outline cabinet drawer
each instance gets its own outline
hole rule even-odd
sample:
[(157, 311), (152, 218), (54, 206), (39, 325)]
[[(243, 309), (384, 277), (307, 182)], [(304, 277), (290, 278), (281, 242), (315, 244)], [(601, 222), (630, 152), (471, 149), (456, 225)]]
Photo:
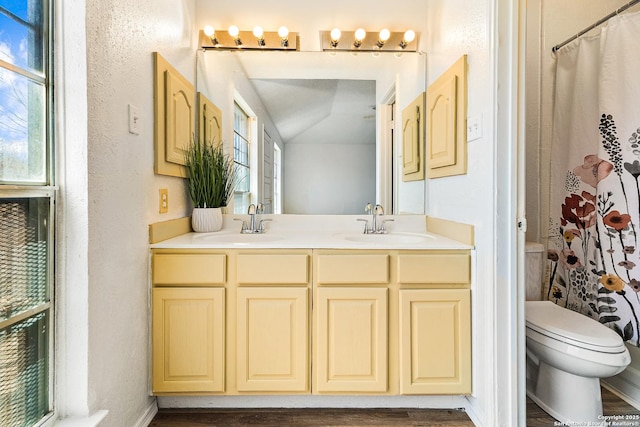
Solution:
[(399, 254), (397, 258), (397, 266), (398, 282), (401, 284), (428, 284), (432, 283), (445, 284), (466, 284), (470, 283), (470, 257), (468, 253), (441, 253), (439, 254)]
[(307, 284), (309, 280), (308, 267), (309, 263), (307, 254), (267, 254), (263, 255), (255, 254), (240, 254), (237, 259), (237, 282), (240, 284), (287, 284), (298, 285)]
[(222, 254), (154, 254), (153, 259), (152, 268), (153, 284), (158, 286), (167, 285), (207, 285), (224, 284), (226, 280), (226, 255)]
[(389, 255), (385, 254), (360, 254), (330, 255), (319, 255), (317, 258), (317, 282), (321, 284), (385, 284), (389, 282)]

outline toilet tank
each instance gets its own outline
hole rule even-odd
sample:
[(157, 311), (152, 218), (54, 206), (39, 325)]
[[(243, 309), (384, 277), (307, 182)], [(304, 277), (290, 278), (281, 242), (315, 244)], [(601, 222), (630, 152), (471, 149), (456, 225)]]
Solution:
[(544, 266), (544, 247), (542, 244), (534, 242), (526, 242), (525, 247), (525, 283), (526, 301), (536, 301), (542, 299), (542, 286)]

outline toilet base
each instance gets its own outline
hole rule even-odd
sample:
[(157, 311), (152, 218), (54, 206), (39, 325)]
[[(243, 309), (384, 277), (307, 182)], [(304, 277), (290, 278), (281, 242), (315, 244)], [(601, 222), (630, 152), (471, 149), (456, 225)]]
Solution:
[(587, 425), (604, 425), (603, 418), (601, 391), (599, 378), (593, 378), (578, 376), (555, 368), (540, 361), (537, 367), (537, 376), (534, 387), (527, 386), (527, 395), (546, 412), (554, 418), (563, 423), (590, 423)]

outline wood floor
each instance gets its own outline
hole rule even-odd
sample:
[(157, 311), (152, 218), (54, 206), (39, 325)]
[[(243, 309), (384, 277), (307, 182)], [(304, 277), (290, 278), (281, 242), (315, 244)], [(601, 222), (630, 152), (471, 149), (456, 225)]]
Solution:
[[(623, 415), (640, 414), (638, 410), (633, 407), (608, 390), (602, 387), (603, 413), (605, 415)], [(555, 419), (550, 416), (534, 403), (531, 399), (527, 398), (527, 427), (544, 427), (553, 426)], [(640, 426), (640, 423), (630, 425), (635, 425)]]
[[(329, 408), (325, 409), (161, 409), (148, 427), (256, 426), (400, 426), (431, 426), (470, 427), (474, 426), (466, 413), (460, 410), (414, 409), (342, 409)], [(615, 415), (636, 414), (640, 412), (604, 388), (602, 392), (604, 415)], [(555, 420), (539, 408), (534, 402), (527, 398), (527, 427), (544, 427), (553, 426)]]

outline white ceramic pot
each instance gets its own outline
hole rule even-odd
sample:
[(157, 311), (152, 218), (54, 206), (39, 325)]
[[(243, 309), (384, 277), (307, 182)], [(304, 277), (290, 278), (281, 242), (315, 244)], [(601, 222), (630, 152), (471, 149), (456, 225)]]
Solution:
[(192, 227), (195, 232), (210, 232), (219, 231), (222, 227), (223, 223), (222, 210), (221, 208), (194, 208), (192, 214), (191, 223), (192, 221)]

